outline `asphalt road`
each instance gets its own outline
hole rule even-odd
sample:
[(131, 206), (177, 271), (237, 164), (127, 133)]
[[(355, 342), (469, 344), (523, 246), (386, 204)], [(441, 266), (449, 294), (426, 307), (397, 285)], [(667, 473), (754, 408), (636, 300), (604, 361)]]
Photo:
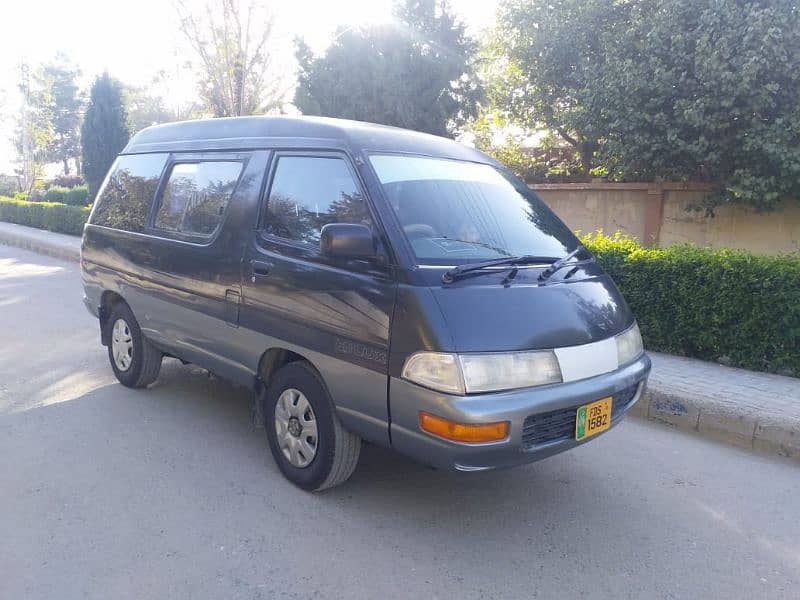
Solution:
[(800, 587), (800, 469), (795, 463), (717, 444), (661, 426), (631, 419), (591, 444), (527, 467), (488, 473), (455, 474), (430, 471), (384, 449), (365, 446), (357, 472), (345, 486), (315, 496), (301, 491), (282, 479), (269, 454), (264, 433), (250, 426), (248, 393), (193, 368), (168, 360), (156, 385), (145, 391), (131, 391), (114, 382), (93, 318), (82, 308), (78, 266), (0, 245), (0, 597), (4, 600), (51, 598), (211, 598), (797, 598)]

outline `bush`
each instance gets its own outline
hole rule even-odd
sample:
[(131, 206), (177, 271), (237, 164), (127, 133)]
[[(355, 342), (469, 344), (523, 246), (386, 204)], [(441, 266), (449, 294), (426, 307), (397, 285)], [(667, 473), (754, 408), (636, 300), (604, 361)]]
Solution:
[(43, 199), (47, 202), (54, 202), (63, 203), (67, 193), (71, 190), (68, 188), (60, 186), (51, 186), (45, 193)]
[(87, 185), (81, 185), (70, 188), (59, 186), (51, 186), (44, 195), (44, 200), (48, 202), (63, 203), (75, 206), (85, 206), (89, 201)]
[(86, 206), (90, 201), (88, 189), (88, 185), (85, 184), (76, 186), (71, 189), (69, 189), (65, 196), (64, 203), (76, 206)]
[(636, 240), (619, 235), (608, 237), (598, 233), (582, 239), (619, 287), (637, 317), (647, 349), (722, 362), (745, 368), (800, 376), (800, 255), (762, 256), (730, 249), (705, 249), (687, 245), (676, 245), (665, 248), (644, 248)]
[(71, 206), (63, 203), (43, 202), (30, 202), (9, 198), (0, 198), (0, 221), (4, 221), (52, 231), (81, 236), (83, 227), (89, 216), (90, 207)]
[(53, 178), (52, 183), (55, 186), (60, 186), (68, 188), (73, 188), (80, 185), (84, 184), (83, 176), (78, 175), (60, 175)]

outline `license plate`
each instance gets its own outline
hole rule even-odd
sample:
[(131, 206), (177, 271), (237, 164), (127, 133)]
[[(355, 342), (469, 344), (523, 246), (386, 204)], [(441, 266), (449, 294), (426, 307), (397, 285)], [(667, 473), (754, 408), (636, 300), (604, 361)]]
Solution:
[(576, 420), (575, 439), (580, 441), (606, 430), (611, 426), (612, 397), (607, 397), (582, 406), (577, 409)]

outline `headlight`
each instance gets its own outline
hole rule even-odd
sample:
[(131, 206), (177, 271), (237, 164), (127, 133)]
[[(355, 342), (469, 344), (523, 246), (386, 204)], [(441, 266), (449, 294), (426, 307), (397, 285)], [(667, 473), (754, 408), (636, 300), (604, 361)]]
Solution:
[(460, 358), (467, 393), (495, 391), (528, 387), (561, 382), (561, 373), (557, 359), (553, 351), (534, 351), (526, 352), (479, 354), (462, 354)]
[(528, 387), (561, 382), (561, 373), (555, 354), (551, 351), (531, 351), (523, 352), (480, 354), (465, 354), (461, 355), (423, 352), (415, 354), (407, 360), (402, 375), (405, 379), (436, 390), (459, 394), (496, 391)]
[(638, 324), (634, 322), (634, 325), (616, 337), (618, 362), (619, 366), (627, 364), (640, 356), (644, 352), (643, 344)]
[(402, 372), (402, 377), (415, 383), (440, 391), (458, 394), (464, 394), (464, 386), (463, 379), (456, 355), (452, 354), (429, 352), (419, 352), (407, 359)]

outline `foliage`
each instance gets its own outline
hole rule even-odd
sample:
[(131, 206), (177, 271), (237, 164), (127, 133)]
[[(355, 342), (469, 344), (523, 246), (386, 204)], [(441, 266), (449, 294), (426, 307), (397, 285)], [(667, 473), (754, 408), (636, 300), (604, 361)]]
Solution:
[(740, 202), (762, 210), (772, 210), (784, 197), (800, 198), (800, 72), (800, 6), (793, 0), (507, 0), (501, 4), (497, 27), (485, 51), (490, 60), (490, 98), (511, 120), (529, 128), (546, 127), (555, 131), (580, 151), (585, 170), (598, 165), (613, 179), (709, 180), (720, 184), (720, 192), (708, 198), (708, 209), (721, 202)]
[(47, 109), (51, 117), (51, 135), (47, 150), (47, 161), (52, 162), (61, 162), (66, 176), (70, 173), (70, 159), (77, 159), (80, 155), (80, 124), (84, 102), (83, 97), (77, 85), (77, 79), (80, 75), (80, 70), (69, 62), (64, 54), (58, 54), (56, 59), (42, 66), (39, 77), (49, 89), (48, 97), (51, 104)]
[(19, 186), (18, 181), (14, 178), (10, 177), (6, 177), (0, 176), (0, 197), (5, 196), (12, 196), (19, 191)]
[(669, 179), (700, 178), (721, 182), (721, 191), (709, 199), (710, 208), (719, 203), (735, 201), (751, 205), (760, 211), (773, 209), (785, 196), (800, 199), (800, 5), (794, 0), (673, 0), (662, 2), (652, 1), (634, 3), (625, 34), (615, 45), (613, 53), (617, 59), (606, 66), (597, 93), (609, 137), (603, 151), (613, 176), (646, 179), (659, 175)]
[[(509, 168), (519, 177), (528, 182), (546, 182), (585, 181), (587, 176), (583, 173), (579, 155), (573, 149), (555, 144), (552, 136), (547, 136), (539, 140), (539, 144), (535, 148), (525, 144), (528, 132), (515, 127), (499, 112), (481, 114), (469, 124), (468, 130), (474, 137), (473, 141), (476, 148), (484, 152)], [(501, 143), (496, 140), (497, 136), (502, 138)]]
[(609, 0), (505, 0), (499, 9), (496, 28), (483, 49), (489, 60), (489, 95), (495, 105), (506, 111), (512, 121), (532, 130), (544, 127), (556, 132), (580, 154), (584, 172), (588, 173), (594, 165), (594, 156), (606, 131), (594, 111), (593, 97), (608, 57), (609, 40), (615, 38), (624, 19), (627, 4)]
[(239, 116), (264, 113), (281, 107), (288, 91), (287, 83), (281, 75), (275, 48), (274, 17), (257, 2), (248, 0), (244, 6), (241, 0), (223, 0), (206, 3), (201, 13), (194, 13), (183, 0), (176, 0), (175, 5), (179, 15), (181, 30), (200, 59), (200, 94), (215, 117)]
[(163, 98), (150, 94), (146, 88), (126, 85), (123, 88), (123, 96), (132, 134), (152, 125), (176, 121), (180, 118), (174, 111), (165, 105)]
[(81, 132), (83, 170), (91, 196), (95, 194), (117, 154), (122, 150), (129, 140), (128, 117), (121, 97), (121, 84), (105, 73), (95, 80), (90, 92), (90, 101), (87, 108)]
[(440, 0), (406, 0), (395, 7), (400, 24), (340, 29), (331, 45), (323, 55), (314, 57), (303, 40), (296, 40), (296, 54), (300, 69), (294, 103), (305, 114), (353, 119), (403, 127), (440, 135), (450, 135), (476, 113), (480, 91), (471, 60), (475, 50), (473, 41), (466, 35), (464, 25), (456, 19), (447, 2)]
[(608, 237), (599, 233), (583, 237), (583, 241), (618, 285), (637, 318), (647, 349), (711, 360), (724, 360), (735, 366), (751, 369), (800, 375), (800, 265), (800, 255), (764, 256), (728, 249), (711, 250), (687, 245), (677, 245), (664, 248), (644, 248), (634, 239), (618, 235)]
[(51, 180), (52, 185), (60, 186), (70, 188), (83, 184), (84, 180), (82, 176), (78, 175), (58, 175)]
[(51, 186), (45, 193), (43, 198), (46, 202), (63, 203), (76, 206), (86, 206), (89, 202), (88, 186), (81, 185), (70, 188), (59, 186)]
[(22, 97), (21, 109), (16, 121), (13, 142), (18, 155), (19, 168), (15, 171), (21, 178), (25, 192), (31, 192), (44, 173), (44, 164), (47, 159), (47, 150), (51, 142), (53, 133), (52, 90), (41, 77), (40, 71), (32, 75), (26, 63), (21, 66), (19, 89)]
[(52, 231), (75, 235), (81, 235), (90, 211), (90, 207), (79, 207), (60, 203), (44, 202), (30, 202), (9, 198), (0, 198), (0, 221), (4, 221)]

